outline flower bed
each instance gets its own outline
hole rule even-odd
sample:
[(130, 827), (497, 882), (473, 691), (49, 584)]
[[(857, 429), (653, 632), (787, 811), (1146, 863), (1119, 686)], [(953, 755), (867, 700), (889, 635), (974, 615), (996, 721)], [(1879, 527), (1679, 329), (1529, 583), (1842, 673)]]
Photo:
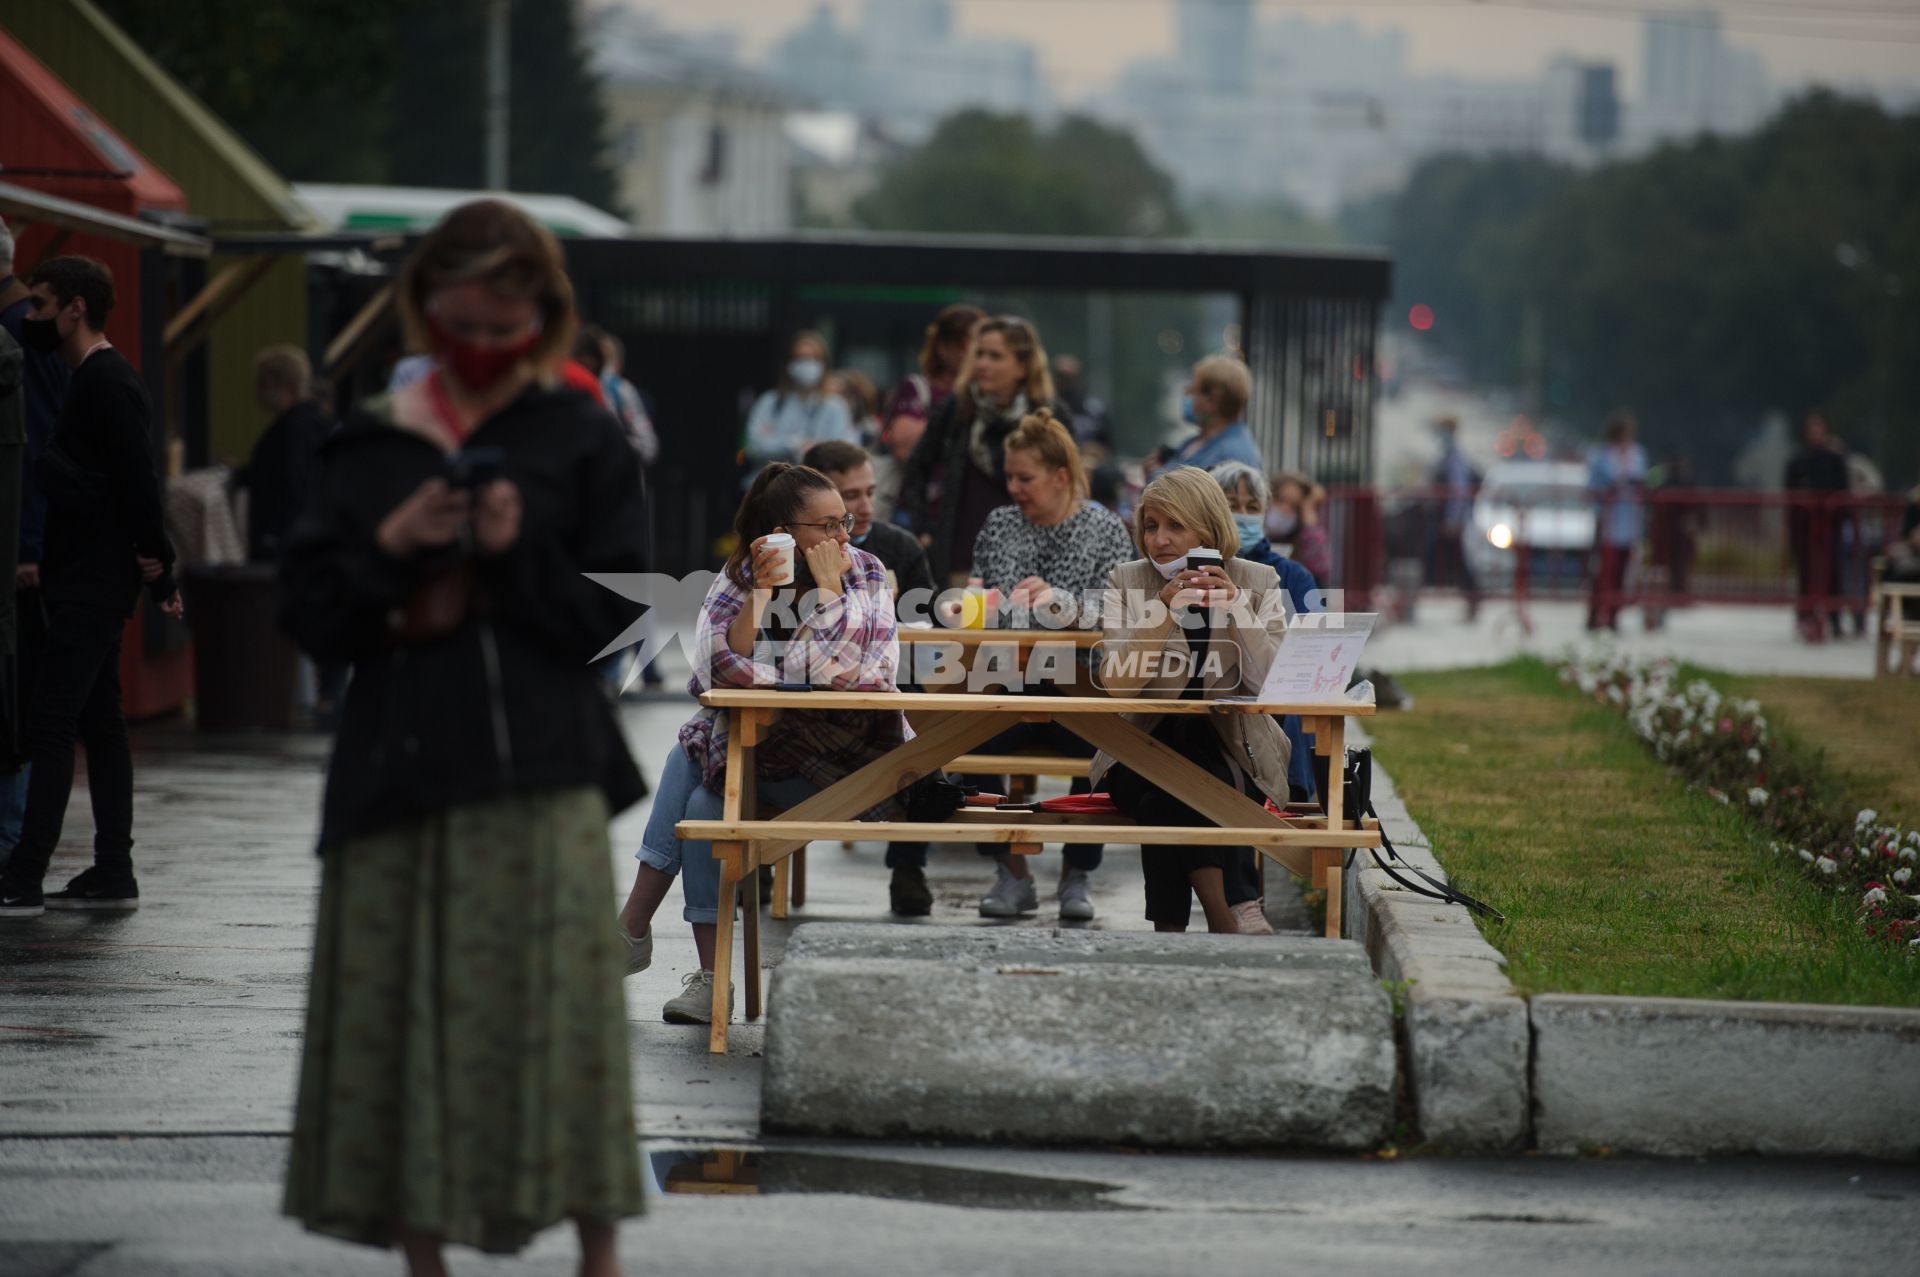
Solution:
[(1816, 762), (1776, 742), (1757, 701), (1725, 696), (1701, 678), (1680, 685), (1675, 665), (1600, 649), (1571, 653), (1561, 667), (1562, 681), (1623, 714), (1662, 761), (1721, 803), (1740, 808), (1765, 832), (1775, 855), (1797, 858), (1807, 876), (1855, 899), (1866, 931), (1920, 953), (1920, 832), (1882, 823), (1873, 809), (1854, 810)]

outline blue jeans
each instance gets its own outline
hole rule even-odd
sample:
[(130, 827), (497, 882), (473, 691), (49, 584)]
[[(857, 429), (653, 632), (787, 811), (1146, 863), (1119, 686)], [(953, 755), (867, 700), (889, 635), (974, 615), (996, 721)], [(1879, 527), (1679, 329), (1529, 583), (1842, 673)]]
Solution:
[[(684, 901), (683, 917), (688, 923), (714, 925), (718, 922), (720, 871), (709, 841), (681, 841), (673, 831), (680, 820), (720, 820), (723, 816), (724, 797), (705, 787), (689, 755), (676, 744), (664, 765), (655, 788), (653, 803), (636, 859), (664, 873), (681, 876)], [(782, 780), (759, 780), (758, 793), (763, 802), (782, 808), (791, 807), (820, 791), (800, 776)]]

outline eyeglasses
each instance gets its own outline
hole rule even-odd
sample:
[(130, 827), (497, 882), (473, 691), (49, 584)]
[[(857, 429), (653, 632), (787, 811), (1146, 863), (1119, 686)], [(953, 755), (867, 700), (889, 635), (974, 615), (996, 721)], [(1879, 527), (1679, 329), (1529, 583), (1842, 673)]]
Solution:
[(794, 528), (810, 528), (830, 536), (837, 530), (850, 533), (855, 524), (855, 518), (850, 514), (836, 520), (830, 520), (813, 523), (797, 523), (788, 526)]

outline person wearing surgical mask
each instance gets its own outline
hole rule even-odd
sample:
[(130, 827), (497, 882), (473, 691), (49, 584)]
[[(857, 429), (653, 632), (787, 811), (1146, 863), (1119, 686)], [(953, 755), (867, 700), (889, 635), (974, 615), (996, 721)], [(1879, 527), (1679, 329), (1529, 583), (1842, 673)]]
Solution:
[[(1277, 549), (1268, 539), (1266, 525), (1268, 480), (1259, 468), (1240, 462), (1225, 462), (1209, 471), (1228, 502), (1239, 540), (1235, 556), (1275, 569), (1281, 588), (1286, 591), (1294, 614), (1327, 610), (1313, 573)], [(1289, 789), (1294, 801), (1312, 801), (1317, 789), (1310, 738), (1304, 733), (1299, 716), (1284, 716), (1280, 722), (1293, 747), (1289, 768)], [(1241, 873), (1251, 875), (1253, 863), (1251, 855), (1242, 862)]]
[[(1110, 574), (1096, 678), (1109, 694), (1120, 697), (1205, 700), (1258, 693), (1287, 627), (1275, 571), (1237, 555), (1240, 534), (1219, 486), (1206, 471), (1184, 466), (1159, 475), (1143, 491), (1135, 518), (1142, 558), (1116, 566)], [(1186, 931), (1196, 897), (1211, 933), (1272, 934), (1262, 908), (1251, 849), (1173, 844), (1141, 846), (1146, 918), (1160, 932)], [(1289, 768), (1294, 747), (1277, 719), (1259, 714), (1125, 714), (1124, 719), (1152, 733), (1156, 740), (1248, 796), (1285, 804), (1290, 798)], [(1152, 826), (1204, 826), (1211, 823), (1176, 794), (1168, 793), (1102, 750), (1091, 765), (1090, 783), (1136, 823)], [(1217, 551), (1220, 558), (1196, 561), (1189, 557), (1199, 548)]]
[(484, 198), (454, 208), (420, 242), (392, 286), (409, 343), (429, 357), (427, 374), (401, 391), (365, 402), (322, 447), (315, 488), (279, 551), (280, 625), (315, 662), (351, 665), (320, 813), (318, 917), (283, 1209), (318, 1233), (378, 1247), (400, 1247), (415, 1277), (443, 1274), (445, 1245), (514, 1252), (551, 1224), (574, 1223), (584, 1277), (618, 1277), (617, 1221), (643, 1210), (621, 974), (632, 948), (606, 921), (614, 890), (608, 822), (648, 793), (591, 661), (633, 618), (632, 605), (594, 580), (646, 568), (647, 515), (638, 456), (615, 419), (562, 373), (577, 321), (562, 250), (552, 235), (513, 204)]
[(1236, 357), (1222, 355), (1205, 358), (1195, 365), (1181, 403), (1182, 421), (1195, 427), (1197, 432), (1175, 447), (1165, 464), (1167, 468), (1186, 466), (1208, 469), (1229, 460), (1254, 465), (1262, 464), (1259, 450), (1244, 420), (1252, 389), (1251, 375), (1246, 364)]
[(827, 392), (828, 352), (824, 338), (817, 332), (804, 330), (796, 334), (789, 348), (789, 358), (775, 389), (766, 392), (755, 402), (748, 419), (744, 449), (752, 470), (772, 461), (796, 463), (813, 444), (829, 441), (859, 443), (858, 433), (845, 399)]

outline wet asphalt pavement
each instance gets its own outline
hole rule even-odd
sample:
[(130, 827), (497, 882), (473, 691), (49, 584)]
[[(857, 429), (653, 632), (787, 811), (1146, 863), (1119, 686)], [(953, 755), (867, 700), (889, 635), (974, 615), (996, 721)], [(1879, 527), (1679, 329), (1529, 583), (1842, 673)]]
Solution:
[[(737, 1024), (727, 1058), (708, 1057), (703, 1032), (660, 1024), (657, 1011), (694, 959), (675, 899), (660, 922), (655, 967), (628, 982), (638, 1113), (656, 1186), (651, 1213), (622, 1232), (628, 1272), (682, 1265), (726, 1273), (1137, 1273), (1326, 1271), (1503, 1274), (1818, 1274), (1906, 1269), (1920, 1168), (1872, 1163), (1723, 1161), (1145, 1156), (1120, 1150), (1067, 1152), (756, 1143), (761, 1029)], [(311, 846), (325, 744), (308, 736), (207, 742), (166, 726), (138, 733), (135, 852), (144, 903), (135, 915), (0, 921), (0, 1277), (398, 1272), (396, 1257), (309, 1237), (276, 1213), (300, 1034), (317, 869)], [(814, 848), (805, 918), (885, 919), (881, 849)], [(976, 922), (971, 902), (988, 877), (978, 856), (949, 850), (931, 868), (939, 923)], [(1096, 880), (1102, 927), (1138, 928), (1138, 876), (1131, 850), (1120, 850)], [(455, 1271), (510, 1274), (571, 1272), (571, 1239), (558, 1229), (516, 1260), (456, 1255)], [(669, 700), (628, 709), (628, 730), (650, 774), (687, 707)], [(52, 880), (84, 867), (91, 829), (83, 792), (77, 792)], [(617, 886), (627, 887), (644, 807), (615, 823)], [(774, 924), (766, 948), (776, 962), (787, 928)]]

